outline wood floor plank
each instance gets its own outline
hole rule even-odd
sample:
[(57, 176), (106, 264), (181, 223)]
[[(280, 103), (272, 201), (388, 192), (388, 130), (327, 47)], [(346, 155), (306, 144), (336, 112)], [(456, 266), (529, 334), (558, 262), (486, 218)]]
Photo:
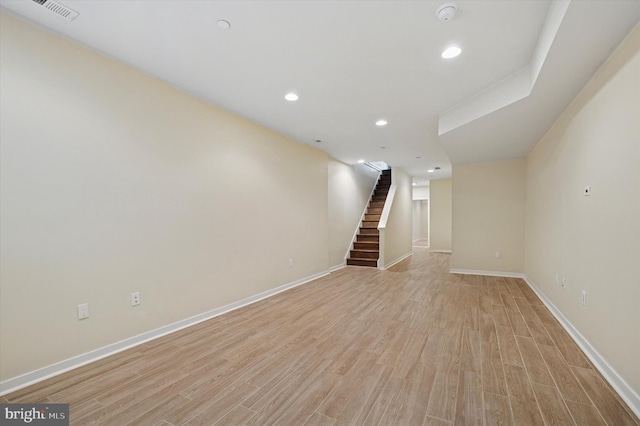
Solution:
[(317, 413), (313, 413), (306, 421), (303, 426), (332, 426), (337, 424), (336, 420), (322, 415)]
[(510, 321), (509, 321), (505, 307), (501, 305), (493, 305), (492, 308), (493, 312), (494, 324), (497, 326), (501, 326), (510, 327), (511, 325)]
[(385, 424), (394, 424), (396, 411), (394, 409), (395, 401), (402, 388), (404, 385), (405, 380), (398, 377), (391, 376), (370, 408), (368, 414), (363, 423), (368, 425)]
[(547, 367), (533, 339), (519, 336), (516, 336), (516, 340), (520, 349), (526, 369), (530, 378), (531, 382), (551, 386), (555, 386), (554, 380), (551, 376)]
[[(332, 387), (337, 380), (335, 375), (327, 372), (331, 360), (323, 360), (307, 368), (294, 378), (290, 384), (280, 389), (274, 398), (261, 406), (250, 407), (258, 412), (253, 418), (251, 424), (260, 425), (273, 424), (280, 418), (291, 418), (293, 423), (301, 424), (305, 421), (300, 421), (300, 410), (307, 410), (305, 420), (313, 413), (331, 391)], [(297, 418), (298, 422), (294, 422), (293, 418)]]
[(555, 345), (559, 350), (565, 360), (569, 365), (587, 368), (591, 368), (591, 365), (584, 355), (579, 349), (573, 340), (569, 336), (565, 330), (560, 326), (558, 322), (544, 306), (533, 306), (534, 311), (537, 313), (547, 332), (553, 340)]
[(455, 419), (455, 411), (459, 373), (459, 355), (442, 352), (437, 368), (437, 372), (434, 380), (427, 410), (427, 415), (433, 417), (453, 422)]
[(396, 365), (398, 358), (403, 351), (406, 345), (408, 345), (410, 339), (413, 333), (413, 330), (403, 325), (389, 342), (384, 351), (380, 355), (377, 362), (385, 366), (393, 367)]
[(483, 391), (507, 397), (506, 396), (508, 395), (500, 352), (497, 342), (481, 342), (481, 357), (482, 361), (481, 370), (483, 387)]
[(521, 290), (520, 288), (520, 284), (524, 284), (524, 280), (520, 279), (522, 278), (517, 278), (507, 277), (506, 279), (508, 286), (509, 291), (510, 291), (512, 296), (517, 297), (524, 297), (524, 295)]
[(309, 418), (332, 391), (339, 379), (338, 375), (325, 372), (311, 377), (306, 383), (301, 386), (302, 389), (295, 393), (295, 397), (290, 398), (292, 401), (287, 409), (279, 416), (286, 419), (292, 424), (303, 424)]
[[(328, 417), (338, 419), (343, 410), (349, 405), (349, 401), (361, 390), (368, 390), (362, 387), (363, 383), (378, 382), (382, 378), (386, 382), (387, 375), (386, 372), (390, 375), (391, 370), (381, 365), (377, 364), (377, 355), (371, 352), (365, 352), (346, 376), (343, 377), (336, 385), (332, 392), (315, 411)], [(367, 401), (359, 401), (359, 403), (365, 404)], [(358, 407), (350, 408), (357, 411)]]
[(440, 419), (427, 416), (425, 419), (424, 426), (452, 426), (453, 424), (454, 423), (450, 422)]
[(521, 355), (514, 336), (510, 327), (501, 326), (497, 326), (496, 329), (498, 337), (498, 342), (503, 363), (523, 367), (524, 365), (521, 358)]
[(403, 390), (407, 393), (404, 404), (395, 422), (400, 425), (422, 425), (424, 421), (431, 391), (435, 377), (435, 369), (420, 363), (416, 368), (412, 370), (406, 381), (406, 385)]
[[(402, 378), (406, 378), (410, 371), (417, 365), (421, 358), (424, 348), (429, 336), (426, 334), (414, 329), (407, 343), (403, 348), (401, 352), (398, 356), (394, 364), (390, 365), (393, 369), (393, 375)], [(403, 360), (403, 362), (398, 362), (398, 360)]]
[(528, 379), (527, 375), (524, 368), (507, 364), (504, 365), (505, 373), (505, 377), (509, 391), (509, 400), (511, 407), (515, 425), (538, 425), (543, 424), (542, 416), (531, 384)]
[(533, 388), (546, 424), (553, 425), (575, 425), (574, 421), (557, 389), (554, 387), (536, 384), (534, 382)]
[(571, 367), (583, 387), (604, 419), (611, 425), (638, 425), (640, 422), (620, 400), (618, 396), (613, 394), (609, 386), (603, 380), (600, 375), (592, 369), (588, 369), (576, 367)]
[(540, 321), (537, 316), (529, 318), (525, 317), (525, 322), (530, 331), (531, 335), (538, 344), (551, 346), (555, 344)]
[(602, 426), (608, 425), (607, 424), (600, 413), (594, 406), (581, 404), (571, 401), (565, 401), (565, 403), (577, 426), (585, 425)]
[(510, 406), (508, 397), (488, 392), (483, 393), (484, 407), (484, 424), (487, 426), (497, 426), (514, 425), (513, 419), (512, 419)]
[[(368, 415), (371, 408), (382, 390), (391, 376), (392, 369), (381, 365), (375, 364), (370, 369), (367, 374), (358, 381), (359, 389), (349, 395), (341, 394), (345, 389), (336, 389), (328, 396), (326, 401), (318, 408), (317, 412), (322, 412), (329, 413), (333, 412), (338, 413), (335, 418), (339, 424), (365, 425), (364, 421)], [(345, 381), (357, 380), (357, 376), (353, 378), (349, 377), (342, 380)], [(347, 401), (343, 407), (338, 405), (341, 400)]]
[(479, 312), (482, 313), (489, 315), (493, 315), (493, 311), (492, 306), (493, 304), (491, 299), (488, 295), (488, 290), (485, 289), (486, 293), (482, 293), (479, 297)]
[(526, 283), (522, 280), (517, 280), (516, 284), (524, 297), (528, 301), (530, 305), (543, 306), (541, 301), (536, 295), (534, 291), (526, 285)]
[[(241, 405), (238, 405), (218, 421), (214, 423), (207, 423), (219, 426), (235, 426), (242, 425), (249, 421), (256, 413), (254, 411), (247, 408)], [(187, 423), (185, 426), (192, 426)], [(191, 421), (197, 421), (195, 418)]]
[(435, 370), (437, 364), (441, 354), (444, 340), (444, 330), (435, 326), (430, 331), (420, 357), (420, 363), (431, 367)]
[(556, 386), (562, 395), (564, 399), (592, 406), (591, 402), (557, 348), (553, 346), (548, 346), (540, 345), (539, 348), (542, 355), (555, 382)]
[(512, 330), (514, 335), (519, 336), (531, 337), (531, 334), (528, 328), (524, 319), (519, 311), (507, 311), (507, 315), (509, 319)]
[(127, 350), (2, 397), (1, 402), (70, 402), (71, 426), (135, 424), (169, 426), (188, 424), (249, 425), (411, 425), (498, 424), (536, 425), (545, 423), (540, 407), (559, 412), (546, 421), (574, 421), (579, 424), (640, 425), (638, 421), (522, 279), (450, 274), (449, 255), (416, 250), (413, 255), (384, 272), (373, 268), (346, 267), (314, 281)]
[[(120, 386), (98, 395), (95, 398), (103, 405), (100, 409), (89, 413), (85, 416), (73, 419), (80, 424), (102, 424), (115, 419), (119, 419), (125, 417), (124, 413), (141, 404), (144, 405), (147, 400), (155, 398), (154, 395), (158, 392), (163, 390), (178, 382), (183, 383), (184, 379), (195, 380), (180, 372), (168, 371), (164, 374), (147, 377), (143, 377), (131, 383)], [(152, 406), (147, 409), (154, 408)]]
[(69, 414), (70, 418), (74, 419), (81, 418), (88, 415), (93, 412), (94, 412), (103, 408), (103, 404), (94, 399), (87, 399), (82, 402), (70, 404), (69, 410)]
[(443, 343), (441, 351), (445, 353), (458, 355), (460, 352), (462, 342), (463, 328), (462, 322), (458, 324), (452, 324), (452, 326), (446, 328), (443, 332)]
[(490, 341), (497, 342), (497, 337), (494, 320), (492, 314), (481, 312), (479, 315), (479, 328), (481, 339), (484, 341)]
[(460, 354), (460, 370), (476, 373), (480, 376), (481, 374), (481, 350), (479, 333), (470, 329), (464, 328), (463, 331)]
[(476, 372), (461, 370), (459, 375), (458, 392), (456, 399), (456, 403), (455, 424), (474, 425), (483, 425), (484, 419), (483, 395), (480, 374)]
[[(160, 416), (172, 424), (181, 425), (186, 423), (191, 425), (198, 424), (210, 424), (219, 421), (236, 407), (241, 405), (243, 401), (255, 393), (259, 388), (246, 382), (228, 384), (222, 392), (218, 391), (203, 394), (198, 398), (190, 400), (177, 409), (169, 410), (164, 407), (158, 407), (156, 410)], [(145, 418), (149, 417), (153, 413), (146, 413)]]
[[(143, 426), (156, 423), (164, 420), (165, 413), (180, 410), (189, 403), (188, 399), (176, 394), (172, 392), (163, 392), (157, 397), (147, 400), (143, 403), (135, 405), (127, 410), (125, 415), (131, 420), (124, 424), (128, 426)], [(123, 424), (121, 419), (112, 418), (100, 424), (117, 426)]]
[(512, 295), (508, 294), (501, 294), (501, 299), (506, 310), (508, 311), (512, 311), (519, 312), (519, 309)]

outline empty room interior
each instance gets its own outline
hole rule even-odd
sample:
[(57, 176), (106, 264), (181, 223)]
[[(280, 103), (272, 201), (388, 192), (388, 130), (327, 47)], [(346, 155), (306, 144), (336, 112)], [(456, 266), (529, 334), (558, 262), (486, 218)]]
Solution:
[(175, 1), (0, 0), (0, 398), (2, 422), (25, 417), (27, 410), (67, 409), (67, 425), (184, 425), (640, 425), (640, 0), (274, 1)]

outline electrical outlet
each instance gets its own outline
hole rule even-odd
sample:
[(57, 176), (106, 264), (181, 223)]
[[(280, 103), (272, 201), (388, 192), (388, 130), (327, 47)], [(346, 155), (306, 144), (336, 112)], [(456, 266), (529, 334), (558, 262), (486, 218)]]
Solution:
[(139, 292), (135, 292), (131, 294), (131, 302), (132, 306), (135, 306), (140, 305), (141, 301)]
[(86, 304), (81, 304), (77, 306), (78, 314), (78, 319), (80, 320), (84, 319), (89, 318), (89, 307), (88, 303), (84, 303)]
[(294, 263), (294, 262), (293, 258), (290, 258), (288, 263), (289, 267), (293, 267)]
[(495, 252), (495, 257), (497, 258), (501, 258), (501, 253), (499, 250)]
[(592, 193), (592, 187), (590, 186), (585, 186), (584, 191), (584, 196), (590, 196)]
[(584, 309), (585, 308), (587, 307), (587, 293), (584, 289), (581, 294), (582, 305)]
[(567, 282), (566, 277), (562, 277), (562, 279), (561, 284), (562, 288), (566, 288), (567, 284)]

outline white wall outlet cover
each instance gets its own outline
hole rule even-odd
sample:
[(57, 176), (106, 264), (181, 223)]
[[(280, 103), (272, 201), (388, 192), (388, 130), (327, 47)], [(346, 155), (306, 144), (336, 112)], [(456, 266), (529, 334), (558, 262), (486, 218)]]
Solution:
[(77, 306), (78, 314), (78, 319), (85, 319), (89, 317), (89, 308), (88, 304), (81, 304)]
[(592, 187), (590, 186), (585, 186), (584, 191), (584, 195), (586, 196), (590, 196), (592, 192)]

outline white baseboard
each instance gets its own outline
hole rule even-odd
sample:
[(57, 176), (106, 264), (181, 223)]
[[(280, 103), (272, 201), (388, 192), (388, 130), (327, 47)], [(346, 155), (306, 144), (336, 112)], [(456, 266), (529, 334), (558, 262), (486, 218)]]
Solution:
[(343, 264), (340, 264), (333, 266), (328, 269), (329, 272), (334, 272), (345, 267), (346, 267), (346, 263), (341, 263)]
[(4, 381), (0, 382), (0, 396), (10, 393), (98, 360), (115, 354), (149, 341), (213, 318), (233, 310), (246, 306), (329, 274), (329, 271), (324, 271), (269, 290), (268, 290), (247, 298), (159, 328), (103, 347), (36, 370)]
[(525, 275), (521, 273), (496, 271), (479, 270), (461, 269), (451, 268), (449, 273), (457, 274), (474, 275), (493, 276), (502, 277), (517, 278), (521, 278), (525, 279)]
[(444, 253), (451, 254), (452, 252), (452, 250), (448, 249), (429, 249), (429, 252), (436, 253)]
[(412, 252), (410, 252), (400, 257), (389, 264), (385, 266), (382, 267), (381, 270), (386, 270), (392, 267), (398, 263), (412, 255)]
[(640, 395), (629, 386), (626, 382), (615, 370), (598, 352), (589, 342), (571, 323), (562, 313), (526, 275), (522, 275), (525, 281), (541, 300), (586, 355), (589, 359), (635, 414), (636, 416), (640, 417)]

